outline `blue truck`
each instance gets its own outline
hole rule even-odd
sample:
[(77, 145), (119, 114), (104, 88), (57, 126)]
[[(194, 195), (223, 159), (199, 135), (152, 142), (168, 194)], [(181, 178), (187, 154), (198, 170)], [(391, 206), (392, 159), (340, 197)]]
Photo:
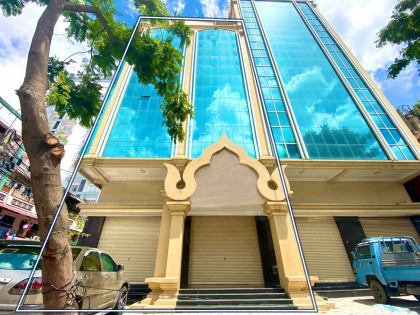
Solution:
[(376, 302), (384, 304), (389, 304), (391, 296), (406, 295), (414, 295), (415, 298), (420, 301), (420, 247), (412, 237), (404, 236), (406, 237), (381, 237), (364, 239), (356, 248), (352, 253), (353, 259), (353, 272), (357, 282), (363, 286), (369, 286), (372, 294)]

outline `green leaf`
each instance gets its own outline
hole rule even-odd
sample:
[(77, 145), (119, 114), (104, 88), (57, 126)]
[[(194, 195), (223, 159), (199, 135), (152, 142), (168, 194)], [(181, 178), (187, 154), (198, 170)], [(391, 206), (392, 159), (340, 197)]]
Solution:
[(400, 58), (396, 58), (393, 64), (388, 69), (388, 77), (393, 78), (397, 77), (401, 71), (407, 67), (411, 62), (415, 62), (420, 65), (420, 0), (400, 0), (398, 4), (395, 7), (390, 21), (387, 26), (380, 30), (378, 34), (377, 46), (382, 47), (388, 44), (395, 45), (402, 45), (400, 52)]

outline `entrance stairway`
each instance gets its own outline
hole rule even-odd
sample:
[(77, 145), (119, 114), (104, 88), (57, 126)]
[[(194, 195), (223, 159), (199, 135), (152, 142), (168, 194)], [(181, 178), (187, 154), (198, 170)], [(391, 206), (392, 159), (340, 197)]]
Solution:
[(195, 310), (199, 309), (206, 310), (290, 310), (295, 310), (297, 309), (282, 288), (218, 288), (212, 289), (208, 289), (180, 289), (176, 306), (176, 310)]

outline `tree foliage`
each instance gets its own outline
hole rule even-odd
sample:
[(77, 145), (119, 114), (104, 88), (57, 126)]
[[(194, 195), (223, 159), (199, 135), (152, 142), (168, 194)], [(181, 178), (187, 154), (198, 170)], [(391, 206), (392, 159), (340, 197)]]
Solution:
[[(318, 132), (313, 130), (306, 132), (304, 136), (304, 140), (306, 143), (331, 144), (332, 149), (336, 150), (337, 146), (347, 147), (349, 143), (360, 144), (356, 146), (352, 146), (351, 152), (355, 159), (361, 159), (374, 158), (380, 155), (381, 151), (376, 147), (372, 147), (370, 144), (372, 137), (371, 133), (361, 134), (352, 130), (347, 127), (336, 128), (332, 128), (325, 124), (323, 124)], [(329, 153), (325, 152), (327, 158)]]
[(420, 117), (420, 99), (413, 107), (412, 114), (413, 114)]
[(412, 62), (415, 61), (419, 67), (420, 64), (420, 0), (399, 0), (399, 3), (395, 7), (392, 15), (391, 20), (385, 28), (381, 29), (378, 35), (380, 37), (376, 43), (379, 48), (389, 44), (403, 45), (400, 52), (400, 57), (395, 59), (394, 63), (388, 68), (388, 77), (393, 78), (397, 77), (400, 72)]
[[(89, 50), (82, 52), (90, 55), (89, 60), (77, 74), (69, 73), (68, 68), (72, 63), (72, 59), (60, 60), (56, 57), (51, 57), (48, 66), (48, 77), (50, 85), (46, 100), (48, 105), (54, 105), (59, 114), (67, 114), (72, 119), (77, 119), (85, 127), (91, 127), (101, 104), (101, 92), (102, 86), (97, 82), (102, 78), (109, 78), (115, 69), (118, 61), (122, 56), (133, 29), (119, 20), (120, 14), (115, 8), (114, 0), (92, 0), (81, 2), (75, 0), (69, 3), (68, 8), (62, 14), (68, 23), (67, 34), (68, 38), (76, 42), (84, 43), (89, 46)], [(169, 22), (162, 20), (155, 21), (148, 26), (165, 27), (172, 36), (164, 40), (153, 38), (149, 29), (143, 29), (135, 36), (125, 60), (134, 67), (139, 79), (142, 84), (153, 84), (162, 98), (161, 107), (164, 119), (163, 124), (168, 128), (168, 133), (174, 141), (177, 137), (181, 142), (185, 137), (182, 124), (192, 112), (192, 108), (185, 93), (182, 89), (179, 81), (183, 57), (177, 48), (172, 45), (173, 37), (177, 35), (181, 40), (181, 46), (189, 45), (191, 32), (189, 27), (182, 21)], [(142, 14), (158, 16), (169, 16), (164, 2), (157, 0), (136, 0), (134, 4)], [(24, 6), (30, 0), (0, 0), (1, 6), (5, 15), (13, 15), (20, 14)], [(48, 0), (32, 1), (42, 5), (48, 4)], [(86, 10), (86, 6), (95, 9)]]

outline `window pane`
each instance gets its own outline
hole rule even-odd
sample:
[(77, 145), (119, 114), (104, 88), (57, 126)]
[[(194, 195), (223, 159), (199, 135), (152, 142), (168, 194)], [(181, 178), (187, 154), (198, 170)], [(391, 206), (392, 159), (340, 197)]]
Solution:
[[(133, 70), (126, 84), (126, 89), (122, 97), (120, 107), (103, 153), (103, 157), (147, 158), (162, 158), (171, 156), (172, 144), (170, 137), (167, 133), (167, 128), (162, 126), (163, 118), (160, 106), (162, 99), (157, 93), (151, 84), (146, 86), (139, 83), (137, 75)], [(152, 31), (153, 35), (165, 39), (170, 36), (165, 29), (157, 29)], [(181, 52), (179, 47), (180, 39), (171, 35), (173, 39), (172, 43)], [(217, 59), (212, 62), (217, 62)]]
[(371, 258), (370, 250), (369, 246), (362, 246), (358, 248), (357, 255), (357, 259), (362, 259)]
[(101, 255), (103, 266), (103, 271), (108, 272), (115, 272), (117, 271), (117, 267), (115, 263), (111, 257), (107, 255), (102, 253)]
[[(255, 3), (275, 60), (298, 125), (309, 154), (310, 158), (316, 159), (387, 159), (385, 154), (356, 105), (314, 37), (291, 2), (267, 1), (256, 1)], [(323, 31), (320, 35), (325, 43), (334, 45), (327, 32)], [(291, 140), (291, 129), (283, 129), (285, 141)], [(336, 61), (344, 67), (349, 65), (348, 60)], [(358, 76), (354, 70), (348, 69), (347, 75)], [(361, 89), (358, 93), (363, 100), (368, 99), (365, 95)], [(321, 27), (320, 23), (314, 18), (310, 22)], [(344, 138), (339, 147), (337, 145), (337, 138)], [(356, 81), (352, 80), (351, 85), (357, 87)], [(300, 7), (306, 9), (306, 5), (299, 3)], [(284, 120), (280, 119), (281, 125)]]
[(81, 265), (80, 271), (101, 271), (100, 262), (98, 253), (92, 252), (86, 256), (85, 255), (84, 260), (82, 263), (82, 267)]
[[(191, 157), (197, 158), (207, 146), (218, 141), (223, 132), (234, 142), (243, 147), (251, 157), (256, 157), (247, 96), (246, 98), (245, 81), (243, 77), (235, 33), (220, 29), (213, 29), (199, 32), (197, 37), (196, 66), (196, 72), (194, 88), (195, 90), (193, 104), (195, 108), (195, 113), (193, 123)], [(211, 72), (203, 71), (211, 64)], [(259, 71), (264, 72), (264, 67), (258, 67)], [(266, 88), (265, 92), (270, 94), (270, 89)]]

